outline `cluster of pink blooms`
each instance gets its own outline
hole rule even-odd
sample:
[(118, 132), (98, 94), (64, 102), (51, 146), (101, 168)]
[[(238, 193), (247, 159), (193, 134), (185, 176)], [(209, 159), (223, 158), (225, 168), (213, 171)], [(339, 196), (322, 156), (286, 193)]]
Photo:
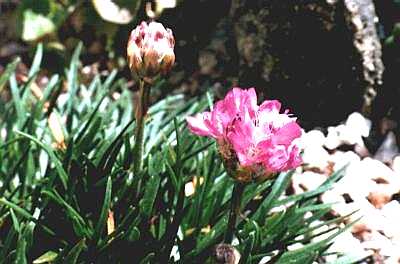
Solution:
[(173, 65), (175, 61), (174, 47), (175, 43), (174, 37), (171, 30), (167, 28), (167, 29), (160, 23), (154, 22), (146, 23), (144, 21), (133, 30), (132, 30), (127, 47), (127, 53), (130, 69), (140, 77), (148, 76), (154, 76), (160, 73), (165, 73), (169, 71)]
[(300, 126), (296, 122), (296, 118), (292, 117), (287, 110), (283, 113), (280, 113), (281, 103), (276, 100), (269, 100), (265, 101), (260, 105), (257, 104), (257, 95), (253, 88), (247, 90), (238, 88), (233, 88), (226, 96), (223, 100), (218, 101), (210, 112), (204, 112), (192, 117), (187, 117), (188, 126), (192, 133), (202, 136), (212, 137), (216, 139), (223, 159), (236, 159), (237, 166), (234, 168), (238, 171), (249, 170), (257, 174), (262, 173), (264, 178), (274, 173), (293, 169), (299, 166), (302, 162), (297, 138), (302, 134)]

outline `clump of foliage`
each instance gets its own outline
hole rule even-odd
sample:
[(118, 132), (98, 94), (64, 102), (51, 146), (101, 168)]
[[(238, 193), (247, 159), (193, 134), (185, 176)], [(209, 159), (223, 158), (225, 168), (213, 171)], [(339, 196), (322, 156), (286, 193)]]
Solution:
[[(187, 99), (180, 95), (172, 95), (150, 106), (144, 133), (143, 168), (138, 175), (133, 175), (132, 167), (135, 124), (134, 113), (134, 101), (124, 79), (116, 80), (114, 71), (104, 80), (96, 76), (88, 87), (79, 82), (79, 45), (64, 76), (52, 75), (41, 98), (35, 97), (31, 88), (41, 65), (42, 47), (38, 46), (37, 52), (26, 82), (18, 82), (15, 70), (18, 60), (10, 64), (0, 78), (0, 93), (10, 92), (11, 100), (0, 99), (0, 239), (0, 260), (9, 263), (200, 263), (213, 261), (213, 248), (222, 242), (226, 231), (234, 181), (226, 174), (214, 143), (210, 140), (192, 135), (186, 127), (185, 117), (203, 110), (212, 102), (211, 95), (199, 98)], [(331, 188), (341, 176), (341, 172), (334, 174), (316, 190), (294, 196), (287, 191), (293, 171), (260, 183), (251, 183), (246, 186), (240, 206), (242, 214), (234, 233), (234, 245), (241, 255), (240, 263), (258, 263), (263, 257), (270, 257), (270, 263), (311, 263), (320, 257), (342, 230), (330, 224), (341, 222), (342, 218), (329, 217), (330, 206), (318, 203), (318, 195)], [(51, 123), (58, 118), (48, 118), (54, 115), (65, 118), (65, 122)], [(194, 192), (184, 194), (187, 184), (194, 186)], [(289, 245), (304, 245), (295, 250), (288, 250)], [(153, 90), (159, 89), (164, 84), (160, 81), (154, 85)], [(64, 83), (67, 91), (63, 93)]]

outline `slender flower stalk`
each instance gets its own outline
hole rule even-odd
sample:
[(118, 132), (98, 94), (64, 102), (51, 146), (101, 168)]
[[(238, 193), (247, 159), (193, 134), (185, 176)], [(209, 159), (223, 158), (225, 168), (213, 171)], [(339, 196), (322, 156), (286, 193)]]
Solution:
[(146, 85), (144, 80), (139, 80), (139, 97), (138, 102), (136, 108), (135, 116), (136, 120), (135, 141), (133, 152), (134, 157), (133, 158), (133, 172), (135, 176), (139, 174), (142, 169), (143, 163), (142, 159), (143, 155), (143, 143), (144, 145), (143, 136), (144, 128), (146, 116), (148, 108), (149, 97), (150, 93), (150, 89)]
[(237, 219), (240, 214), (241, 199), (245, 188), (245, 184), (240, 182), (236, 181), (232, 192), (231, 200), (231, 204), (228, 221), (227, 229), (225, 235), (224, 242), (228, 244), (232, 242), (234, 232), (236, 227), (236, 223)]

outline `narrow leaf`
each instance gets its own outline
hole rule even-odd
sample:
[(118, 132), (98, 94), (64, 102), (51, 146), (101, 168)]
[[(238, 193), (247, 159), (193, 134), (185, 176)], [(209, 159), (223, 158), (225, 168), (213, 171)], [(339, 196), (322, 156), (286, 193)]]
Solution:
[(108, 177), (105, 194), (103, 205), (100, 216), (95, 229), (94, 239), (95, 241), (99, 239), (106, 224), (107, 219), (109, 210), (110, 210), (111, 197), (112, 189), (112, 184), (111, 177)]
[(20, 61), (20, 58), (16, 58), (12, 63), (8, 64), (6, 69), (2, 75), (0, 77), (0, 93), (1, 93), (4, 87), (4, 86), (10, 78), (11, 75), (15, 70), (17, 66)]
[(41, 63), (43, 55), (43, 44), (41, 43), (40, 42), (37, 46), (34, 58), (32, 64), (32, 65), (29, 72), (28, 77), (29, 78), (33, 77), (39, 70)]
[(54, 164), (55, 166), (61, 181), (61, 182), (66, 190), (67, 188), (67, 182), (68, 176), (63, 167), (61, 162), (60, 161), (56, 156), (53, 150), (48, 146), (41, 142), (37, 139), (30, 135), (20, 131), (16, 131), (16, 133), (20, 135), (29, 139), (38, 145), (47, 152), (47, 153)]
[(151, 215), (153, 207), (153, 205), (157, 195), (161, 179), (158, 175), (154, 176), (153, 174), (148, 180), (146, 184), (145, 191), (144, 195), (140, 203), (140, 212), (148, 219)]
[(75, 245), (67, 255), (64, 261), (64, 263), (69, 264), (76, 264), (78, 260), (79, 256), (84, 248), (86, 247), (85, 240), (83, 239)]

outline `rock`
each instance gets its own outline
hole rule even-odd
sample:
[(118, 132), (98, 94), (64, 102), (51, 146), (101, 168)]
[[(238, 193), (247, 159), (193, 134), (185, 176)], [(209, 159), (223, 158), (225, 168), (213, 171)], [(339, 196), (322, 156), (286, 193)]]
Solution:
[(374, 158), (382, 162), (389, 163), (391, 163), (393, 159), (399, 152), (399, 150), (396, 143), (396, 138), (393, 132), (391, 131), (390, 131), (381, 145), (378, 149), (374, 156)]
[(334, 171), (336, 171), (342, 169), (344, 166), (349, 165), (355, 162), (359, 162), (360, 161), (360, 157), (355, 153), (352, 151), (345, 151), (347, 152), (339, 151), (335, 151), (330, 157), (330, 162), (331, 160), (334, 164), (334, 168), (333, 166)]
[(368, 149), (363, 142), (363, 145), (358, 145), (358, 144), (354, 146), (354, 152), (358, 154), (359, 156), (363, 158), (371, 156), (371, 155)]
[[(376, 231), (371, 231), (373, 232), (366, 232), (363, 237), (364, 242), (361, 243), (362, 245), (365, 249), (371, 249), (379, 253), (379, 256), (392, 258), (392, 260), (397, 259), (399, 259), (400, 255), (398, 250), (399, 246), (399, 245), (394, 243), (389, 239), (387, 237)], [(385, 261), (385, 263), (389, 263), (387, 262)]]
[(328, 132), (324, 145), (327, 149), (332, 150), (333, 150), (340, 146), (342, 142), (341, 141), (337, 127), (328, 127)]
[(361, 114), (357, 112), (353, 112), (355, 113), (350, 114), (347, 119), (345, 123), (346, 127), (351, 130), (353, 130), (355, 134), (359, 135), (361, 137), (368, 137), (370, 129), (371, 129), (371, 121), (367, 119)]
[(374, 208), (374, 206), (369, 203), (365, 198), (363, 201), (359, 201), (347, 204), (347, 207), (345, 213), (350, 213), (355, 212), (349, 217), (348, 222), (350, 223), (358, 220), (351, 228), (352, 233), (358, 236), (362, 235), (366, 231), (383, 230), (383, 226), (386, 220), (378, 209)]
[(350, 128), (343, 124), (336, 127), (336, 128), (341, 144), (352, 145), (358, 144), (362, 144), (362, 139), (360, 135), (356, 129), (354, 129)]
[(400, 220), (400, 203), (397, 201), (391, 201), (383, 206), (381, 210), (382, 214), (385, 218), (386, 219), (386, 223), (383, 227), (383, 231), (386, 236), (390, 238), (394, 238), (400, 242), (400, 224), (399, 226)]
[(305, 164), (306, 168), (311, 169), (315, 169), (320, 172), (322, 172), (326, 170), (326, 169), (329, 165), (329, 159), (330, 157), (327, 151), (322, 147), (319, 147), (315, 146), (313, 147), (307, 147), (305, 148), (302, 156), (304, 164)]
[(371, 126), (371, 122), (363, 117), (360, 113), (356, 112), (350, 114), (344, 124), (339, 125), (335, 127), (328, 127), (328, 134), (325, 141), (324, 146), (331, 150), (335, 149), (343, 144), (352, 145), (357, 145), (362, 146), (364, 145), (362, 137), (366, 137), (369, 135), (369, 131)]
[(324, 192), (321, 196), (321, 201), (326, 204), (331, 202), (332, 206), (331, 205), (333, 215), (338, 216), (342, 211), (342, 207), (346, 205), (346, 202), (343, 196), (334, 189)]
[[(234, 21), (233, 25), (239, 62), (239, 84), (249, 87), (254, 84), (259, 87), (265, 87), (264, 93), (273, 95), (278, 99), (284, 98), (305, 121), (307, 127), (325, 126), (331, 122), (337, 122), (344, 119), (348, 114), (360, 109), (363, 102), (362, 96), (371, 99), (368, 95), (373, 93), (375, 85), (380, 84), (382, 70), (381, 48), (375, 25), (376, 16), (372, 0), (353, 0), (339, 1), (335, 0), (294, 2), (290, 1), (252, 1), (238, 0), (232, 2), (229, 12), (230, 19)], [(304, 87), (298, 90), (294, 87)], [(339, 108), (335, 103), (340, 102)], [(310, 34), (309, 38), (303, 37)]]
[(313, 147), (322, 147), (324, 144), (326, 139), (325, 138), (324, 134), (319, 130), (312, 130), (310, 131), (302, 134), (301, 140), (301, 144), (304, 148)]
[(376, 251), (380, 251), (380, 254), (386, 256), (390, 256), (391, 253), (390, 253), (393, 249), (393, 245), (391, 241), (388, 238), (376, 231), (372, 231), (364, 236), (364, 241), (360, 244), (366, 249), (371, 249)]
[(377, 93), (376, 89), (378, 85), (382, 84), (382, 79), (384, 68), (382, 57), (382, 49), (377, 30), (376, 23), (379, 19), (375, 11), (374, 1), (370, 0), (345, 0), (344, 3), (347, 13), (347, 22), (353, 30), (354, 36), (353, 43), (362, 58), (364, 80), (365, 80), (364, 102), (363, 109), (366, 109), (371, 106), (372, 101), (375, 97)]
[[(372, 253), (371, 251), (365, 250), (360, 241), (353, 236), (350, 232), (347, 231), (337, 236), (332, 245), (328, 250), (328, 252), (340, 252), (344, 254), (351, 254), (351, 256), (362, 258), (365, 258), (371, 255)], [(333, 262), (336, 259), (332, 259), (332, 257), (337, 257), (332, 255), (331, 256), (327, 255), (330, 256), (326, 258), (326, 262), (329, 263)]]
[(396, 256), (390, 257), (385, 260), (385, 264), (396, 264), (400, 263), (400, 257), (398, 253)]
[(396, 193), (392, 187), (390, 185), (386, 184), (375, 184), (368, 196), (368, 200), (370, 201), (372, 205), (379, 209), (381, 208), (391, 200), (394, 193)]
[(362, 175), (362, 177), (366, 177), (371, 179), (377, 182), (378, 183), (384, 183), (393, 185), (393, 188), (400, 190), (400, 179), (399, 175), (396, 175), (396, 173), (383, 163), (377, 160), (370, 158), (366, 158), (361, 161), (361, 163), (359, 175)]
[(365, 159), (361, 161), (359, 174), (360, 176), (368, 178), (374, 181), (377, 184), (369, 186), (369, 191), (368, 198), (371, 202), (376, 208), (381, 208), (385, 204), (391, 200), (392, 196), (400, 191), (400, 178), (398, 174), (397, 174), (387, 166), (380, 161), (369, 158), (365, 158)]
[(393, 159), (392, 166), (393, 171), (397, 174), (400, 175), (400, 155), (397, 156)]
[(317, 173), (310, 171), (306, 171), (301, 174), (297, 173), (295, 173), (292, 177), (292, 182), (295, 193), (301, 193), (305, 191), (308, 191), (317, 189), (327, 178), (325, 175)]
[(344, 194), (348, 194), (353, 201), (358, 200), (362, 200), (366, 198), (372, 190), (373, 186), (377, 184), (364, 173), (363, 172), (363, 168), (361, 160), (360, 162), (355, 161), (350, 164), (346, 169), (345, 173), (342, 179), (337, 183), (335, 188), (338, 193)]

